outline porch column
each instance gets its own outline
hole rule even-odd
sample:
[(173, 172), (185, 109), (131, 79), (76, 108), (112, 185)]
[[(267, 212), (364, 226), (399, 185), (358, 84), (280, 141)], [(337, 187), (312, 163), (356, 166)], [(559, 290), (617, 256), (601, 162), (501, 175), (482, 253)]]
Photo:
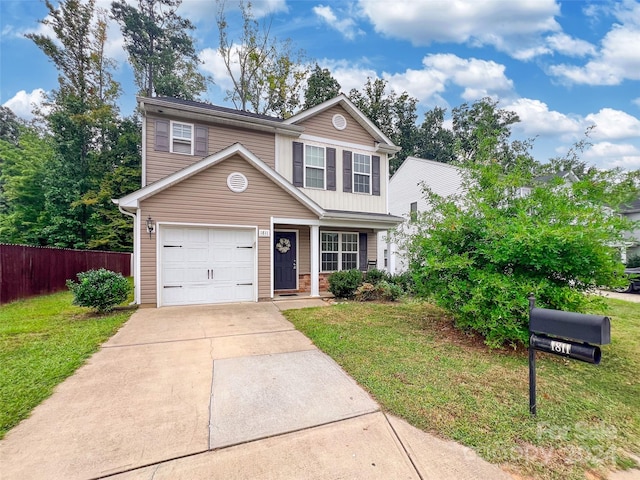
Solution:
[(319, 297), (319, 275), (320, 271), (319, 264), (320, 251), (319, 236), (319, 226), (315, 225), (310, 225), (310, 251), (311, 256), (310, 260), (311, 272), (311, 291), (310, 293), (312, 297)]

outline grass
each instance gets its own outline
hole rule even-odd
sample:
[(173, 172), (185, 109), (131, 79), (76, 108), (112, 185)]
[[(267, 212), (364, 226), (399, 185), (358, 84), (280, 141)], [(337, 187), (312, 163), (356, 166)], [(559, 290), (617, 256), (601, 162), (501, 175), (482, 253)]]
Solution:
[(54, 388), (85, 362), (132, 314), (133, 310), (118, 310), (105, 315), (97, 315), (84, 308), (73, 306), (71, 292), (61, 292), (27, 299), (0, 306), (0, 440), (13, 427), (29, 415), (32, 409), (52, 394)]
[(583, 479), (587, 471), (592, 478), (603, 478), (609, 469), (634, 467), (633, 455), (640, 455), (640, 390), (637, 382), (640, 369), (640, 309), (638, 305), (616, 300), (606, 300), (612, 320), (612, 344), (603, 347), (602, 362), (596, 366), (537, 352), (538, 416), (532, 419), (528, 410), (528, 358), (526, 349), (498, 351), (487, 349), (479, 338), (458, 331), (444, 312), (426, 303), (408, 302), (397, 304), (345, 303), (323, 308), (286, 311), (285, 315), (321, 349), (331, 356), (382, 405), (383, 409), (405, 419), (418, 428), (469, 446), (485, 459), (514, 473), (540, 479)]

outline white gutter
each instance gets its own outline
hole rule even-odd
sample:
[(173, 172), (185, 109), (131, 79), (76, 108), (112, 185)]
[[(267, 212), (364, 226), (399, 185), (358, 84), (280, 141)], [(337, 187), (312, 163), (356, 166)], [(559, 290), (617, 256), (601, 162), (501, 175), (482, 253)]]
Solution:
[[(137, 244), (137, 238), (138, 224), (137, 215), (133, 213), (129, 212), (125, 210), (118, 204), (118, 208), (121, 213), (125, 215), (129, 216), (133, 218), (133, 244), (134, 248), (132, 259), (133, 257), (133, 261), (132, 270), (134, 282), (134, 300), (128, 305), (135, 305), (139, 303), (139, 290), (138, 285), (139, 273), (137, 267), (139, 263), (137, 259), (137, 255), (138, 249), (136, 248)], [(113, 202), (117, 204), (117, 200), (112, 200)]]

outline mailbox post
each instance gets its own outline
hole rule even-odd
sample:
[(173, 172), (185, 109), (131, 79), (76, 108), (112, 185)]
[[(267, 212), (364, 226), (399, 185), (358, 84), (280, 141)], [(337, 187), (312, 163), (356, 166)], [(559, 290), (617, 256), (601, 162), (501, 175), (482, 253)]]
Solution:
[(591, 344), (602, 345), (610, 343), (610, 319), (604, 316), (590, 315), (540, 308), (535, 308), (535, 299), (532, 295), (529, 299), (529, 332), (530, 336), (529, 351), (529, 404), (530, 414), (535, 416), (537, 412), (536, 403), (536, 350), (566, 357), (598, 365), (601, 359), (601, 349), (597, 346)]

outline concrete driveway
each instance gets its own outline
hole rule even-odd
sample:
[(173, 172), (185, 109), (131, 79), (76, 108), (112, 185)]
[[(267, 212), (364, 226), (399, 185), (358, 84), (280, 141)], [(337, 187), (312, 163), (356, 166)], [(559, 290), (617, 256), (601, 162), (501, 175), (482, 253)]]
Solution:
[(0, 478), (4, 479), (45, 479), (238, 479), (353, 478), (372, 479), (482, 479), (511, 478), (498, 468), (481, 460), (470, 450), (423, 433), (399, 419), (384, 414), (370, 396), (280, 314), (281, 309), (325, 304), (320, 300), (297, 300), (288, 302), (140, 309), (82, 368), (55, 389), (55, 393), (0, 442)]

